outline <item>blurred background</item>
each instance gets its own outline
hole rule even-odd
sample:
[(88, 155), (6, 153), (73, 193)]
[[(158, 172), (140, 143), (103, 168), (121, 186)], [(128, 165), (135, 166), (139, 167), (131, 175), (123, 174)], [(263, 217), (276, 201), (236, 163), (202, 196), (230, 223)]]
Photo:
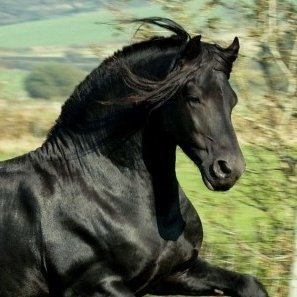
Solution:
[(59, 113), (61, 105), (70, 95), (73, 89), (88, 73), (116, 50), (143, 38), (167, 33), (155, 28), (142, 27), (135, 35), (136, 25), (120, 25), (116, 20), (134, 17), (157, 16), (167, 16), (179, 22), (192, 34), (201, 34), (204, 41), (217, 43), (223, 46), (229, 45), (235, 36), (239, 37), (241, 45), (240, 55), (234, 66), (231, 83), (239, 98), (239, 103), (233, 113), (233, 122), (247, 162), (247, 170), (236, 186), (227, 193), (211, 193), (202, 183), (198, 171), (182, 153), (178, 152), (177, 171), (181, 183), (200, 215), (205, 228), (205, 237), (202, 254), (209, 260), (224, 267), (252, 274), (260, 278), (274, 297), (297, 297), (297, 178), (296, 174), (297, 148), (297, 0), (261, 0), (229, 1), (201, 0), (197, 1), (177, 0), (170, 1), (160, 0), (103, 1), (97, 0), (25, 0), (1, 0), (0, 5), (0, 160), (11, 158), (40, 146)]

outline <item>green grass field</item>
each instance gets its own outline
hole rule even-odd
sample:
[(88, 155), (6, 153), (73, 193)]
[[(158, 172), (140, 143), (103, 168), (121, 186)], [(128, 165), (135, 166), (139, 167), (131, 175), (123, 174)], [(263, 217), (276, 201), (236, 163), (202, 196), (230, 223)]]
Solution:
[[(0, 48), (24, 48), (40, 46), (68, 46), (94, 44), (117, 42), (130, 40), (138, 26), (127, 25), (124, 31), (120, 33), (116, 30), (114, 26), (102, 24), (103, 23), (115, 24), (115, 15), (108, 9), (103, 8), (94, 12), (82, 13), (42, 20), (31, 21), (4, 26), (0, 26)], [(186, 4), (187, 10), (192, 16), (192, 20), (198, 31), (202, 28), (202, 24), (206, 22), (210, 17), (228, 17), (224, 9), (217, 9), (201, 10), (205, 1), (192, 1)], [(148, 5), (140, 6), (133, 8), (125, 8), (116, 13), (116, 16), (123, 19), (146, 17), (151, 16), (168, 16), (175, 19), (174, 15), (169, 16), (169, 12), (162, 10), (161, 6), (155, 3), (151, 3)], [(238, 28), (235, 32), (239, 33)], [(187, 22), (183, 25), (187, 26)], [(162, 31), (159, 27), (158, 31)]]
[(27, 98), (28, 96), (25, 90), (24, 85), (24, 80), (28, 73), (29, 72), (15, 69), (1, 69), (0, 74), (0, 89), (1, 99), (14, 99)]
[[(261, 181), (258, 174), (263, 174), (262, 169), (265, 169), (266, 177), (263, 183), (268, 179), (275, 188), (271, 188), (272, 193), (277, 190), (278, 184), (284, 181), (284, 178), (280, 172), (273, 169), (280, 166), (279, 162), (275, 154), (266, 150), (259, 148), (243, 147), (243, 150), (247, 165), (247, 170), (233, 188), (227, 192), (213, 192), (208, 190), (203, 183), (199, 171), (185, 155), (181, 153), (178, 154), (177, 165), (177, 170), (179, 181), (198, 212), (205, 223), (206, 234), (210, 234), (210, 241), (224, 241), (224, 233), (221, 228), (227, 226), (236, 233), (241, 240), (253, 240), (256, 235), (255, 231), (258, 223), (265, 218), (265, 214), (261, 211), (253, 207), (245, 205), (245, 202), (249, 202), (249, 198), (256, 189), (252, 186), (261, 187)], [(263, 160), (262, 163), (258, 162), (259, 157)]]
[[(123, 32), (120, 37), (118, 33), (112, 25), (97, 24), (100, 23), (114, 23), (114, 18), (110, 11), (104, 9), (88, 13), (83, 13), (70, 16), (59, 17), (46, 20), (33, 21), (10, 25), (0, 27), (0, 47), (7, 48), (23, 48), (37, 46), (65, 46), (78, 45), (95, 44), (130, 39), (134, 30), (135, 32), (135, 26), (127, 26), (131, 31)], [(151, 5), (143, 7), (126, 9), (124, 15), (125, 18), (134, 16), (139, 16), (164, 15), (164, 13), (157, 5)]]

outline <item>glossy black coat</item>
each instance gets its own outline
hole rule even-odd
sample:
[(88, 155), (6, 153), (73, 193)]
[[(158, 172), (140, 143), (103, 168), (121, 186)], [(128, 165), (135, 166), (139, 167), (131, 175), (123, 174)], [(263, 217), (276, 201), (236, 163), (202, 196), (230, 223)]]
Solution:
[[(231, 110), (235, 103), (235, 95), (228, 82), (228, 73), (214, 68), (211, 60), (207, 63), (201, 58), (210, 45), (199, 42), (185, 47), (183, 42), (171, 37), (158, 39), (134, 46), (106, 61), (79, 86), (63, 108), (60, 118), (42, 147), (21, 157), (0, 163), (0, 297), (59, 297), (142, 296), (148, 293), (158, 295), (173, 295), (212, 296), (224, 293), (234, 297), (268, 297), (265, 289), (255, 278), (215, 267), (200, 259), (199, 252), (203, 237), (202, 225), (198, 215), (178, 183), (175, 172), (175, 146), (179, 145), (198, 166), (207, 186), (215, 190), (226, 190), (234, 184), (244, 169), (244, 163), (230, 119)], [(148, 102), (124, 104), (109, 103), (117, 98), (129, 97), (133, 88), (120, 79), (118, 66), (114, 61), (121, 59), (127, 61), (135, 73), (140, 76), (147, 74), (162, 81), (173, 69), (182, 69), (196, 63), (197, 69), (180, 91), (157, 108), (150, 109)]]

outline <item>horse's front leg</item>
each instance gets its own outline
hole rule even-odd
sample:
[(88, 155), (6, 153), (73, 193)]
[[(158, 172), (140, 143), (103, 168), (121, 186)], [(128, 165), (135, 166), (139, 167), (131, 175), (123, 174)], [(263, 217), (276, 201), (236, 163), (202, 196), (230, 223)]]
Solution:
[(121, 282), (115, 282), (112, 280), (106, 280), (106, 282), (102, 283), (98, 286), (98, 288), (91, 290), (87, 288), (86, 287), (84, 291), (78, 290), (71, 288), (66, 291), (63, 295), (63, 297), (135, 297), (135, 295)]
[[(64, 297), (135, 297), (135, 295), (123, 282), (122, 278), (113, 273), (104, 267), (102, 267), (101, 271), (91, 270), (89, 272), (82, 274), (78, 280), (73, 280), (73, 282), (65, 291), (62, 295)], [(55, 294), (49, 295), (54, 297), (57, 295)]]
[(243, 297), (269, 297), (267, 292), (262, 284), (254, 277), (226, 270), (209, 264), (201, 259), (197, 259), (191, 267), (183, 271), (172, 274), (158, 284), (151, 292), (151, 294), (158, 295), (176, 295), (199, 296), (220, 296)]

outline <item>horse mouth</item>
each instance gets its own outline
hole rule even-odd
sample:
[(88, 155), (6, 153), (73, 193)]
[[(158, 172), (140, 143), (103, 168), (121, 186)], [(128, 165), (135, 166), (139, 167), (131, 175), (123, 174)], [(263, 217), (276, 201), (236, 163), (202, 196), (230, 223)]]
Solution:
[(209, 173), (205, 169), (203, 166), (201, 166), (199, 167), (203, 182), (208, 189), (212, 191), (227, 191), (235, 184), (236, 180), (237, 179), (227, 179), (221, 180), (217, 179), (213, 179), (211, 175), (209, 177)]
[(213, 181), (209, 178), (208, 178), (207, 174), (204, 173), (206, 172), (202, 172), (201, 174), (203, 182), (208, 189), (212, 191), (228, 191), (234, 184), (236, 180), (223, 180), (225, 181), (213, 180)]
[(211, 183), (208, 179), (205, 174), (202, 174), (202, 179), (206, 187), (210, 190), (215, 191), (215, 189)]
[(200, 149), (193, 145), (191, 146), (184, 145), (180, 145), (183, 150), (190, 158), (199, 169), (203, 181), (205, 185), (209, 190), (214, 191), (226, 191), (230, 189), (234, 184), (236, 180), (233, 180), (233, 178), (227, 178), (221, 179), (213, 176), (211, 169), (213, 166), (213, 159), (208, 154), (206, 150)]

